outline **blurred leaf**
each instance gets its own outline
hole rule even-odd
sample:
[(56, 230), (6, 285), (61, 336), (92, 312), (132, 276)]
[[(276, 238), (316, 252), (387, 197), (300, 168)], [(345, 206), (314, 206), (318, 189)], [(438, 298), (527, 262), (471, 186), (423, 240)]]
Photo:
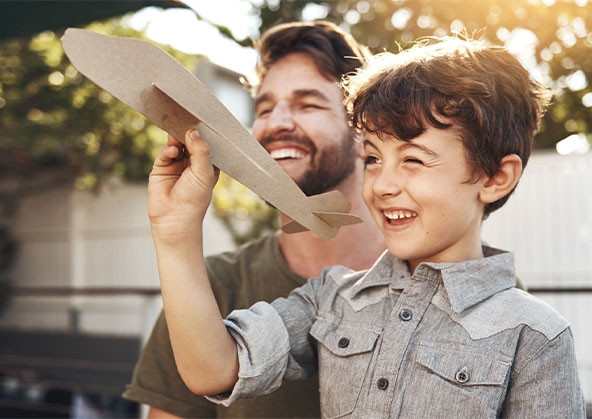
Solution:
[[(166, 141), (165, 134), (147, 121), (135, 111), (117, 100), (80, 74), (64, 55), (60, 41), (61, 34), (46, 31), (29, 39), (10, 40), (0, 44), (0, 163), (0, 204), (21, 198), (27, 194), (60, 184), (72, 184), (79, 188), (96, 189), (108, 178), (114, 175), (123, 176), (128, 179), (145, 181), (151, 169), (155, 153)], [(143, 34), (121, 25), (121, 18), (91, 23), (88, 29), (105, 34), (145, 39)], [(197, 59), (167, 47), (160, 46), (189, 68), (193, 69)]]
[[(535, 148), (550, 148), (571, 133), (565, 126), (566, 118), (574, 119), (579, 131), (592, 134), (592, 109), (583, 105), (581, 98), (592, 89), (592, 2), (588, 0), (520, 0), (516, 1), (494, 0), (448, 0), (444, 1), (410, 0), (346, 0), (324, 1), (277, 1), (265, 0), (260, 3), (258, 14), (261, 19), (261, 32), (276, 24), (302, 19), (304, 9), (310, 5), (321, 5), (328, 11), (325, 19), (332, 21), (351, 33), (358, 41), (369, 46), (373, 52), (398, 51), (398, 45), (403, 45), (420, 37), (450, 35), (455, 30), (465, 29), (469, 33), (476, 33), (497, 44), (503, 44), (507, 38), (519, 34), (513, 30), (529, 31), (536, 39), (533, 58), (535, 69), (542, 74), (543, 81), (557, 92), (552, 105), (535, 140)], [(582, 71), (588, 83), (581, 91), (571, 92), (564, 79), (578, 70)]]

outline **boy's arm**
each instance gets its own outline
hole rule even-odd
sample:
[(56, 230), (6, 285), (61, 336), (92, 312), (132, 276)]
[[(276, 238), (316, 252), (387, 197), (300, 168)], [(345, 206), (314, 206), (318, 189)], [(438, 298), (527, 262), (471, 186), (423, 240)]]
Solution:
[(209, 284), (203, 253), (202, 223), (212, 195), (219, 171), (212, 166), (209, 148), (205, 142), (192, 135), (197, 131), (189, 131), (185, 139), (185, 147), (171, 137), (156, 158), (149, 182), (148, 193), (148, 210), (157, 257), (164, 306), (172, 347), (179, 372), (189, 389), (196, 394), (217, 394), (232, 389), (238, 378), (238, 360), (236, 343), (227, 331)]
[(502, 417), (573, 418), (586, 418), (585, 406), (578, 378), (573, 339), (571, 329), (567, 328), (553, 339), (538, 347), (534, 353), (528, 359), (513, 366), (513, 370), (508, 391), (502, 413)]

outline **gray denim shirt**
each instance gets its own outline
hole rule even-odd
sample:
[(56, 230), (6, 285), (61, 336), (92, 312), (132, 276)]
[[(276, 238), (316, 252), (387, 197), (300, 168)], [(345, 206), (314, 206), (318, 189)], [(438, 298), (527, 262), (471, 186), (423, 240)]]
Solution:
[(322, 416), (328, 418), (340, 417), (373, 418), (453, 418), (520, 417), (585, 418), (585, 407), (577, 376), (573, 337), (567, 321), (547, 304), (514, 287), (515, 277), (513, 255), (485, 247), (486, 258), (460, 263), (421, 263), (411, 277), (406, 264), (386, 252), (367, 272), (355, 272), (343, 267), (329, 268), (285, 299), (279, 299), (270, 304), (258, 303), (248, 309), (232, 312), (226, 321), (227, 328), (236, 340), (239, 354), (239, 379), (231, 393), (210, 397), (212, 401), (228, 405), (240, 398), (265, 395), (279, 387), (283, 379), (300, 379), (319, 371)]

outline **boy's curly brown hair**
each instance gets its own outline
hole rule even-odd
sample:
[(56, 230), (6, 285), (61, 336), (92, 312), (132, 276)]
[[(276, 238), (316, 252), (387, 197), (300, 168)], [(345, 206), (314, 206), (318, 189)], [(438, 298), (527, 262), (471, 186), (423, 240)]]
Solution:
[[(345, 79), (344, 84), (347, 94), (346, 107), (351, 115), (354, 127), (379, 135), (393, 136), (406, 142), (422, 134), (429, 125), (439, 129), (459, 128), (472, 172), (471, 182), (483, 175), (494, 176), (500, 169), (501, 159), (508, 154), (518, 154), (524, 167), (528, 161), (534, 136), (550, 97), (550, 91), (531, 79), (528, 72), (517, 59), (502, 47), (488, 44), (484, 41), (447, 37), (425, 40), (397, 54), (385, 53), (376, 55), (356, 74)], [(485, 207), (484, 218), (505, 204), (509, 195)]]

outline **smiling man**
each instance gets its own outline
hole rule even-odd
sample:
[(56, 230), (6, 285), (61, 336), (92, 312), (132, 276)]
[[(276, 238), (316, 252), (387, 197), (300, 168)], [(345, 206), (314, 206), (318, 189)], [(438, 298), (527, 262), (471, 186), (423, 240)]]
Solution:
[[(343, 106), (343, 92), (338, 85), (342, 75), (355, 71), (362, 63), (366, 51), (349, 36), (330, 22), (281, 24), (269, 30), (256, 45), (260, 58), (256, 76), (250, 81), (256, 104), (256, 117), (252, 133), (308, 196), (339, 189), (352, 202), (352, 212), (363, 218), (365, 223), (343, 228), (332, 241), (328, 242), (309, 232), (288, 235), (281, 233), (267, 235), (234, 251), (207, 258), (206, 266), (210, 283), (223, 316), (238, 308), (246, 308), (260, 300), (271, 301), (288, 293), (311, 277), (319, 276), (324, 266), (343, 265), (355, 270), (369, 268), (385, 248), (383, 238), (362, 200), (361, 191), (363, 164)], [(217, 406), (190, 392), (177, 372), (165, 318), (162, 312), (138, 363), (131, 383), (123, 394), (126, 398), (150, 405), (150, 417), (165, 417), (173, 415), (187, 417), (320, 417), (318, 377), (288, 384), (273, 394), (260, 399), (240, 401), (229, 408)], [(164, 199), (150, 209), (152, 219), (166, 223), (172, 202)], [(170, 137), (165, 154), (175, 157), (180, 144)], [(176, 220), (168, 219), (179, 227), (179, 233), (183, 235), (183, 224)], [(154, 181), (148, 191), (155, 194)], [(283, 215), (282, 225), (288, 221)]]
[(356, 144), (352, 130), (344, 123), (346, 116), (342, 105), (343, 99), (343, 92), (320, 74), (313, 59), (306, 53), (299, 52), (290, 54), (276, 62), (267, 72), (255, 100), (256, 118), (253, 128), (253, 134), (280, 165), (297, 183), (307, 196), (319, 194), (334, 188), (354, 172), (356, 165)]

